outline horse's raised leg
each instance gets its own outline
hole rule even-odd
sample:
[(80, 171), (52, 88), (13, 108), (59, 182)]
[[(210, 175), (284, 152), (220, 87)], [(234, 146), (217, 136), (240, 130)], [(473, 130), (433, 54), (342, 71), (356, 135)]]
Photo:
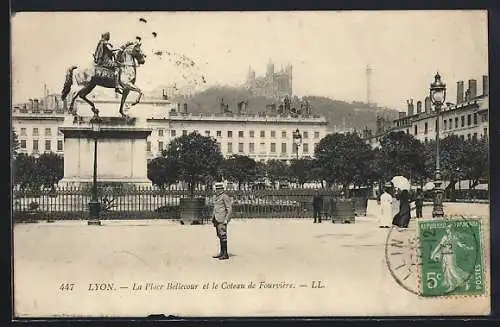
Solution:
[(89, 84), (89, 85), (85, 87), (81, 90), (78, 93), (79, 97), (89, 104), (91, 107), (92, 112), (94, 113), (94, 117), (98, 117), (99, 115), (99, 111), (95, 106), (95, 104), (86, 97), (95, 87), (95, 84)]
[(122, 92), (122, 96), (121, 99), (119, 112), (122, 116), (123, 117), (128, 117), (128, 115), (124, 113), (123, 109), (128, 95), (130, 91), (130, 89), (124, 87)]
[(126, 83), (125, 85), (124, 83), (124, 88), (126, 88), (129, 92), (132, 91), (136, 92), (138, 93), (138, 97), (136, 99), (131, 105), (132, 106), (134, 106), (139, 103), (143, 95), (142, 90), (137, 87), (134, 84), (130, 83)]

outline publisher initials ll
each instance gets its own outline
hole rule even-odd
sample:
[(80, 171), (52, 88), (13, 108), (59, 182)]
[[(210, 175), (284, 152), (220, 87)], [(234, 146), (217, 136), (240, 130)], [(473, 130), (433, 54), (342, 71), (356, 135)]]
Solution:
[(318, 281), (312, 281), (312, 285), (311, 288), (323, 288), (325, 287), (324, 284), (322, 284), (320, 280)]

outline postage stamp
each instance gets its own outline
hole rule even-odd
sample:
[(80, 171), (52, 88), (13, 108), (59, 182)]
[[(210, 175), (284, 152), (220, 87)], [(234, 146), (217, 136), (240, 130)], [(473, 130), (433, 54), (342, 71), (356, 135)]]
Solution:
[(439, 220), (425, 220), (418, 223), (421, 259), (420, 270), (420, 292), (422, 296), (463, 295), (481, 295), (485, 293), (485, 284), (481, 220), (477, 219), (441, 219)]

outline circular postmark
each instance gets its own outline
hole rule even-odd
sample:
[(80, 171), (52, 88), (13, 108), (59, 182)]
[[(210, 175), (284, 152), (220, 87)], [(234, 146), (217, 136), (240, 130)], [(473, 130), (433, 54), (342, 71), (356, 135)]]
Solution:
[(411, 293), (421, 296), (471, 295), (484, 294), (484, 273), (482, 256), (481, 227), (481, 219), (458, 217), (447, 217), (442, 219), (420, 219), (411, 223), (407, 229), (392, 228), (388, 233), (385, 245), (385, 256), (388, 269), (396, 283)]

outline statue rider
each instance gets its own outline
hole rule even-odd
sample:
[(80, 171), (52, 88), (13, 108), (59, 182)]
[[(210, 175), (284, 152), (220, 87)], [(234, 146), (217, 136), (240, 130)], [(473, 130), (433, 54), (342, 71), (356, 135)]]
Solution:
[(101, 35), (101, 38), (97, 45), (96, 49), (94, 53), (94, 63), (98, 66), (104, 67), (113, 70), (114, 74), (115, 86), (115, 92), (122, 93), (120, 88), (119, 77), (119, 68), (115, 60), (115, 52), (121, 49), (113, 49), (113, 45), (109, 42), (110, 38), (110, 32), (106, 32)]

